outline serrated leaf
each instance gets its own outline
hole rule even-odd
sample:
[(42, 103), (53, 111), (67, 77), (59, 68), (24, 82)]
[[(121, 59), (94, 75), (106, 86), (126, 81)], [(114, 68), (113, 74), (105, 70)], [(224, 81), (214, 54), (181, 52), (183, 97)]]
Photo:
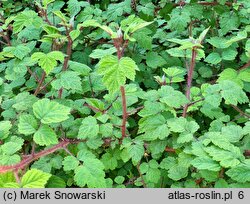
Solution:
[(209, 157), (198, 157), (194, 159), (191, 163), (193, 166), (200, 170), (206, 170), (215, 171), (219, 171), (221, 168), (219, 164), (215, 161)]
[(57, 61), (63, 62), (64, 58), (64, 56), (62, 52), (58, 51), (53, 51), (47, 54), (41, 52), (37, 52), (33, 53), (31, 57), (33, 61), (38, 62), (38, 64), (48, 75), (57, 65)]
[(206, 57), (205, 62), (207, 62), (214, 65), (220, 63), (222, 59), (221, 58), (219, 54), (220, 53), (216, 53), (215, 52), (211, 53)]
[(134, 61), (130, 58), (126, 57), (122, 57), (119, 61), (115, 56), (110, 55), (102, 58), (99, 63), (98, 69), (98, 73), (102, 75), (103, 75), (103, 81), (106, 86), (111, 93), (113, 93), (117, 91), (120, 87), (121, 86), (125, 84), (127, 78), (131, 80), (135, 80), (135, 71), (138, 70), (137, 66)]
[(160, 97), (160, 102), (164, 103), (171, 107), (178, 108), (182, 106), (187, 103), (188, 103), (188, 101), (185, 95), (184, 95), (179, 91), (174, 90), (172, 87), (168, 86), (162, 86), (160, 90), (158, 91), (161, 98)]
[(84, 118), (81, 125), (79, 130), (77, 138), (78, 137), (80, 139), (94, 138), (98, 135), (99, 131), (99, 124), (98, 126), (97, 121), (94, 117), (90, 116), (87, 116), (89, 117)]
[(15, 23), (14, 21), (13, 28), (13, 32), (16, 33), (20, 32), (24, 27), (31, 26), (36, 26), (34, 27), (39, 28), (41, 25), (43, 21), (42, 20), (38, 15), (37, 13), (31, 10), (25, 10), (27, 11), (20, 12), (14, 19)]
[(158, 54), (155, 52), (148, 52), (146, 56), (146, 62), (149, 67), (156, 68), (164, 65), (165, 63), (166, 65), (166, 62), (163, 57), (162, 57)]
[(46, 145), (47, 146), (54, 144), (57, 144), (58, 142), (57, 136), (53, 130), (54, 129), (52, 129), (47, 125), (42, 125), (35, 133), (33, 138), (35, 142), (36, 143), (42, 146)]
[(15, 153), (21, 149), (23, 145), (24, 141), (24, 140), (18, 137), (14, 136), (12, 136), (10, 141), (6, 142), (2, 145), (1, 144), (0, 149), (4, 154), (9, 155), (11, 155)]
[(233, 167), (238, 165), (239, 163), (240, 165), (240, 159), (242, 159), (242, 156), (239, 149), (238, 148), (234, 148), (230, 151), (224, 150), (214, 146), (209, 146), (211, 147), (205, 147), (204, 149), (215, 161), (219, 161), (221, 166), (228, 168), (229, 167)]
[(44, 188), (47, 182), (51, 176), (51, 174), (45, 173), (39, 170), (35, 169), (30, 169), (32, 170), (28, 170), (24, 175), (21, 180), (21, 187), (24, 188)]
[(76, 169), (79, 164), (79, 163), (78, 159), (72, 156), (68, 156), (64, 158), (63, 163), (62, 161), (64, 171), (68, 171)]
[(250, 168), (249, 163), (247, 164), (240, 164), (230, 169), (225, 173), (234, 180), (238, 182), (243, 182), (241, 183), (249, 182), (250, 180)]
[(132, 160), (133, 164), (137, 164), (141, 159), (143, 156), (145, 151), (144, 149), (144, 145), (142, 141), (139, 141), (135, 142), (132, 144), (127, 148), (128, 154)]
[(58, 123), (63, 121), (69, 118), (70, 108), (69, 108), (54, 101), (50, 101), (49, 99), (42, 99), (33, 104), (33, 112), (36, 117), (41, 120), (41, 122), (45, 124)]
[(111, 48), (103, 50), (104, 49), (97, 49), (93, 50), (93, 52), (88, 56), (94, 59), (99, 59), (104, 57), (108, 55), (110, 55), (116, 52), (116, 48), (115, 47), (111, 47)]
[(239, 142), (243, 136), (243, 129), (239, 126), (233, 125), (229, 125), (231, 126), (222, 127), (222, 135), (226, 137), (229, 142), (234, 143)]
[(116, 169), (118, 165), (117, 159), (112, 155), (110, 153), (106, 153), (103, 155), (102, 156), (101, 160), (105, 167), (105, 170), (110, 170), (108, 169), (112, 170)]
[(65, 71), (61, 73), (58, 78), (51, 83), (54, 88), (58, 90), (62, 87), (68, 90), (75, 90), (80, 91), (82, 90), (81, 79), (78, 73), (73, 71)]
[(172, 166), (168, 171), (168, 177), (172, 179), (173, 180), (177, 181), (181, 179), (186, 177), (188, 174), (188, 168), (185, 167), (179, 164)]
[(38, 124), (35, 118), (31, 115), (25, 114), (27, 115), (21, 115), (19, 119), (18, 127), (18, 131), (23, 134), (25, 135), (29, 135), (34, 133), (38, 128)]
[(11, 127), (12, 126), (10, 121), (0, 121), (0, 139), (4, 139), (8, 137), (9, 133), (9, 131)]
[(224, 80), (224, 81), (219, 82), (221, 89), (221, 94), (224, 99), (226, 104), (230, 104), (237, 105), (238, 103), (242, 104), (243, 103), (249, 102), (249, 100), (246, 94), (241, 88), (241, 87), (234, 82), (228, 80)]
[(83, 187), (86, 185), (90, 188), (104, 188), (106, 187), (106, 183), (104, 178), (105, 176), (105, 172), (103, 171), (104, 167), (104, 166), (100, 160), (96, 159), (87, 158), (84, 160), (84, 164), (80, 166), (75, 169), (75, 174), (74, 179), (76, 182), (78, 186)]

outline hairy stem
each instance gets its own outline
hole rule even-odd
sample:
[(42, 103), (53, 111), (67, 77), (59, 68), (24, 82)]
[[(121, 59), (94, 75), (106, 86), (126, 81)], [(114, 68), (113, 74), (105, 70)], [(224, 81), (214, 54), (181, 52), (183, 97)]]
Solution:
[(122, 105), (123, 113), (122, 124), (121, 128), (122, 134), (122, 141), (126, 136), (126, 125), (127, 117), (128, 113), (127, 115), (127, 110), (126, 99), (125, 90), (124, 86), (121, 86), (120, 88), (122, 100)]
[(250, 115), (242, 111), (241, 109), (234, 105), (231, 105), (236, 111), (240, 113), (241, 116), (246, 116), (244, 117), (250, 118)]
[(48, 155), (52, 153), (53, 153), (58, 150), (63, 149), (69, 145), (69, 144), (73, 144), (76, 143), (81, 142), (80, 140), (66, 139), (63, 140), (59, 142), (60, 143), (48, 149), (43, 150), (37, 153), (35, 153), (25, 157), (25, 158), (18, 163), (14, 165), (4, 166), (0, 166), (0, 173), (5, 173), (10, 171), (14, 172), (20, 170), (20, 169), (24, 169), (32, 162), (40, 158), (41, 157)]
[[(192, 50), (192, 57), (190, 65), (188, 72), (187, 80), (186, 95), (187, 99), (190, 100), (190, 93), (192, 84), (193, 74), (195, 66), (195, 62), (197, 54), (197, 52), (195, 46)], [(186, 104), (183, 109), (183, 115), (181, 116), (186, 117), (188, 108), (189, 106), (190, 105)]]
[(34, 93), (35, 96), (37, 96), (40, 91), (40, 89), (45, 79), (46, 75), (45, 71), (44, 70), (41, 78), (42, 79), (40, 79), (37, 87)]
[[(68, 63), (71, 57), (72, 51), (73, 41), (71, 37), (70, 36), (70, 32), (71, 32), (73, 28), (71, 26), (69, 30), (66, 26), (66, 33), (68, 41), (66, 55), (67, 53), (67, 55), (64, 60), (62, 71), (66, 71), (68, 67)], [(58, 92), (58, 98), (61, 98), (62, 96), (63, 91), (63, 87), (62, 86)]]
[(250, 61), (247, 62), (249, 63), (247, 63), (241, 67), (238, 71), (239, 72), (248, 68), (249, 66), (250, 68)]

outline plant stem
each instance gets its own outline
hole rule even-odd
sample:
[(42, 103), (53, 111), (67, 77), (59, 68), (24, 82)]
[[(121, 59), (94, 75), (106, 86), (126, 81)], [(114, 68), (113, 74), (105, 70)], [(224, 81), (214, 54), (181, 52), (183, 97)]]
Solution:
[(126, 136), (126, 125), (127, 117), (128, 113), (127, 115), (127, 110), (126, 99), (125, 90), (124, 86), (121, 86), (120, 88), (122, 100), (123, 117), (122, 120), (122, 127), (121, 125), (122, 136), (121, 140), (123, 140)]
[[(68, 55), (64, 58), (64, 61), (62, 71), (66, 71), (68, 67), (68, 63), (71, 57), (72, 51), (73, 41), (71, 37), (70, 36), (70, 32), (71, 32), (73, 28), (71, 26), (69, 30), (66, 26), (66, 33), (68, 41), (66, 54)], [(58, 92), (58, 98), (61, 98), (62, 96), (63, 91), (63, 87), (61, 87)]]
[(136, 167), (137, 167), (138, 172), (141, 179), (141, 183), (142, 182), (144, 188), (147, 188), (147, 186), (143, 178), (143, 176), (140, 170), (140, 162), (139, 162)]
[(40, 91), (40, 89), (45, 79), (46, 75), (45, 71), (44, 70), (41, 78), (42, 79), (40, 79), (37, 87), (34, 94), (36, 97)]
[(73, 144), (81, 142), (80, 140), (69, 139), (65, 139), (61, 141), (56, 145), (48, 149), (40, 151), (40, 152), (32, 154), (31, 155), (26, 157), (18, 163), (14, 165), (6, 166), (0, 166), (0, 173), (5, 173), (11, 171), (17, 171), (21, 169), (23, 169), (27, 166), (32, 162), (40, 158), (41, 157), (48, 155), (52, 153), (53, 153), (58, 150), (63, 149), (69, 145), (69, 144)]
[(231, 105), (236, 111), (240, 113), (241, 116), (246, 116), (244, 117), (250, 118), (250, 115), (242, 111), (241, 109), (234, 105)]
[(249, 63), (247, 63), (241, 67), (238, 71), (239, 72), (243, 70), (248, 68), (249, 66), (250, 68), (250, 61), (247, 62)]
[[(190, 65), (188, 72), (187, 80), (186, 95), (187, 99), (190, 100), (190, 94), (192, 83), (193, 76), (193, 72), (195, 67), (195, 62), (197, 54), (196, 48), (194, 47), (193, 46), (192, 53), (192, 57)], [(183, 115), (181, 116), (186, 117), (188, 108), (189, 106), (190, 105), (186, 104), (183, 109)]]

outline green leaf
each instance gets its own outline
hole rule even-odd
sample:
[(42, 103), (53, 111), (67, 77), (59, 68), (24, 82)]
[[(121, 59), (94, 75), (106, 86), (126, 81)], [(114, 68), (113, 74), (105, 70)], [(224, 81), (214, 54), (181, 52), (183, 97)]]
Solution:
[(177, 143), (180, 144), (189, 142), (193, 140), (194, 139), (193, 134), (189, 133), (182, 133), (178, 136), (177, 141)]
[(66, 184), (64, 180), (61, 178), (57, 176), (52, 175), (49, 179), (45, 187), (48, 188), (66, 188)]
[(225, 173), (234, 180), (238, 182), (243, 182), (241, 183), (248, 182), (250, 181), (250, 167), (249, 163), (250, 164), (249, 160), (247, 160), (248, 162), (241, 164), (238, 165), (230, 169)]
[(65, 71), (61, 73), (56, 80), (54, 80), (51, 84), (54, 88), (58, 90), (62, 87), (68, 90), (76, 90), (81, 91), (82, 89), (81, 78), (80, 78), (78, 73), (73, 71)]
[(45, 173), (39, 170), (35, 169), (30, 169), (32, 170), (28, 170), (24, 175), (21, 180), (21, 187), (24, 188), (44, 188), (47, 182), (51, 176), (51, 174)]
[(84, 164), (80, 166), (75, 169), (75, 174), (74, 179), (76, 182), (78, 186), (83, 187), (87, 185), (87, 187), (92, 188), (104, 188), (106, 187), (106, 183), (104, 177), (105, 177), (104, 166), (100, 160), (91, 158), (87, 158), (84, 160)]
[(172, 166), (168, 171), (168, 177), (172, 179), (173, 180), (177, 181), (183, 178), (187, 177), (188, 173), (188, 168), (185, 167), (179, 164)]
[(8, 137), (9, 133), (9, 131), (11, 127), (12, 126), (10, 121), (0, 121), (0, 139), (4, 139)]
[(18, 131), (23, 134), (25, 135), (29, 135), (35, 133), (38, 128), (38, 124), (35, 118), (31, 115), (25, 114), (26, 115), (21, 115), (19, 119), (18, 127)]
[(71, 109), (54, 101), (50, 101), (49, 99), (42, 99), (33, 104), (33, 110), (34, 114), (37, 118), (41, 120), (41, 122), (45, 124), (58, 123), (63, 121), (69, 118), (70, 110)]
[(238, 78), (246, 82), (250, 82), (250, 70), (244, 70), (240, 71), (240, 72), (238, 76)]
[(168, 86), (162, 86), (160, 90), (158, 91), (161, 98), (160, 97), (160, 102), (164, 103), (171, 107), (178, 108), (188, 103), (186, 96), (179, 91), (174, 90), (172, 87)]
[(16, 96), (15, 96), (14, 100), (15, 98), (15, 103), (12, 107), (16, 109), (18, 111), (24, 111), (30, 109), (30, 108), (37, 100), (37, 98), (33, 95), (29, 94), (31, 93), (26, 92), (22, 92), (20, 93)]
[(156, 140), (157, 138), (161, 139), (165, 139), (169, 134), (170, 132), (166, 124), (166, 120), (165, 119), (162, 115), (158, 114), (159, 115), (154, 115), (142, 118), (139, 122), (139, 129), (138, 133), (142, 133), (145, 132), (145, 134), (143, 138), (150, 141), (152, 140)]
[(36, 131), (33, 138), (36, 143), (42, 146), (46, 145), (47, 146), (54, 144), (57, 144), (58, 142), (57, 136), (53, 130), (54, 129), (52, 129), (47, 125), (43, 125), (37, 130), (39, 131)]
[(230, 104), (237, 105), (239, 102), (240, 104), (249, 102), (249, 100), (246, 94), (241, 88), (241, 87), (237, 85), (237, 84), (233, 82), (228, 80), (224, 80), (224, 81), (219, 82), (221, 89), (221, 94), (224, 99), (226, 104)]
[(239, 126), (233, 125), (229, 125), (231, 126), (222, 127), (222, 135), (227, 138), (228, 141), (232, 143), (235, 143), (240, 141), (243, 136), (243, 129)]
[(156, 68), (164, 65), (165, 63), (166, 65), (166, 61), (163, 59), (165, 58), (163, 58), (155, 52), (148, 52), (146, 56), (146, 62), (149, 67)]
[(225, 167), (225, 168), (237, 166), (239, 163), (240, 165), (240, 160), (243, 157), (239, 149), (240, 148), (231, 148), (233, 149), (229, 151), (225, 150), (219, 148), (214, 146), (209, 146), (211, 147), (205, 147), (204, 149), (215, 161), (219, 161), (221, 166)]
[(15, 154), (13, 155), (1, 155), (0, 160), (0, 165), (9, 165), (7, 166), (16, 164), (19, 162), (20, 162), (21, 159), (19, 155)]
[(221, 168), (219, 164), (215, 161), (209, 157), (198, 157), (194, 159), (191, 163), (193, 166), (200, 170), (206, 170), (215, 171), (219, 171)]
[(141, 141), (136, 141), (127, 148), (129, 156), (130, 156), (131, 159), (132, 157), (132, 161), (135, 166), (139, 161), (140, 161), (143, 156), (145, 151), (144, 148), (144, 143)]
[(229, 44), (228, 46), (226, 38), (218, 37), (212, 37), (209, 39), (207, 39), (207, 43), (208, 42), (212, 45), (217, 48), (219, 48), (223, 49), (229, 47)]
[(190, 13), (187, 11), (182, 10), (180, 13), (179, 8), (174, 8), (176, 9), (173, 9), (170, 15), (171, 18), (170, 19), (168, 22), (168, 26), (171, 30), (175, 30), (179, 32), (185, 31), (184, 30), (187, 26), (190, 21)]
[(38, 15), (37, 13), (31, 10), (25, 10), (27, 11), (20, 12), (14, 19), (13, 30), (14, 34), (20, 32), (24, 27), (31, 26), (35, 26), (36, 28), (40, 28), (43, 21), (42, 20)]
[(118, 184), (122, 184), (125, 180), (126, 179), (122, 176), (119, 176), (115, 177), (114, 181)]
[(0, 176), (0, 188), (7, 188), (7, 185), (11, 183), (15, 183), (16, 181), (15, 177), (14, 176), (13, 172), (9, 172), (5, 173), (1, 173)]
[(114, 156), (109, 153), (105, 153), (104, 155), (103, 153), (101, 160), (105, 167), (105, 170), (110, 170), (108, 169), (112, 170), (115, 170), (117, 168), (118, 164), (117, 160)]
[(97, 49), (93, 50), (93, 52), (88, 56), (94, 59), (99, 59), (112, 54), (116, 52), (116, 48), (115, 47), (111, 47), (111, 48), (103, 50), (104, 49)]
[(38, 62), (39, 66), (48, 74), (57, 66), (57, 61), (63, 62), (64, 58), (64, 56), (62, 52), (58, 51), (53, 51), (47, 54), (41, 52), (37, 52), (33, 53), (31, 57), (33, 61)]
[(207, 62), (214, 65), (220, 63), (222, 59), (221, 58), (219, 54), (220, 53), (216, 53), (215, 52), (211, 53), (206, 57), (205, 62)]
[(63, 163), (62, 161), (64, 171), (68, 171), (76, 169), (78, 167), (79, 163), (78, 159), (72, 156), (68, 156), (64, 158)]
[(222, 59), (225, 60), (231, 61), (235, 59), (238, 53), (237, 50), (228, 48), (224, 50), (223, 49), (222, 55)]
[(14, 136), (12, 136), (10, 141), (6, 142), (2, 145), (1, 144), (0, 149), (4, 154), (9, 155), (11, 155), (15, 153), (21, 149), (23, 145), (24, 141), (24, 140), (18, 137)]
[(17, 57), (17, 58), (21, 60), (31, 52), (30, 48), (24, 45), (20, 44), (20, 45), (15, 46), (17, 47), (8, 47), (4, 48), (4, 50), (2, 51), (10, 53)]
[(98, 135), (99, 131), (99, 125), (97, 124), (97, 120), (93, 117), (91, 116), (89, 116), (85, 118), (82, 121), (82, 123), (79, 130), (77, 138), (78, 137), (80, 139), (94, 138)]
[(102, 75), (104, 75), (103, 78), (103, 82), (111, 93), (113, 93), (117, 91), (120, 87), (120, 86), (125, 85), (126, 79), (127, 78), (131, 80), (135, 80), (135, 71), (139, 69), (138, 68), (134, 61), (130, 58), (126, 57), (122, 57), (119, 61), (116, 56), (109, 55), (102, 58), (99, 63), (98, 69), (98, 73)]
[(79, 73), (80, 75), (85, 76), (89, 75), (89, 73), (91, 70), (91, 68), (84, 64), (77, 62), (73, 61), (69, 61), (69, 68), (74, 71)]

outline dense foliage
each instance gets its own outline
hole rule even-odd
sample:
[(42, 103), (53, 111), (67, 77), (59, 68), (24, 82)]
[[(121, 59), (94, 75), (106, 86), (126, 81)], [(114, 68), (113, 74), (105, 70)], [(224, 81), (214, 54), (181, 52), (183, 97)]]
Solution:
[(250, 82), (250, 1), (242, 0), (173, 1), (169, 0), (126, 0), (122, 1), (110, 0), (71, 0), (67, 1), (55, 0), (2, 0), (0, 6), (0, 187), (250, 187), (250, 111), (249, 104)]

